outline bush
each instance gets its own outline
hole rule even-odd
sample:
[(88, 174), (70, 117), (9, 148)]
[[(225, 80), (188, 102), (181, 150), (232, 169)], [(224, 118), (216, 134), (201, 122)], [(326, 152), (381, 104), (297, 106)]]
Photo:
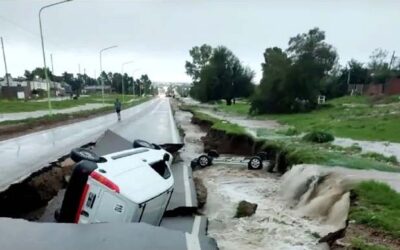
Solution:
[(330, 142), (334, 140), (334, 136), (331, 134), (326, 132), (320, 131), (314, 131), (307, 134), (303, 137), (303, 140), (311, 142), (319, 143), (323, 143)]

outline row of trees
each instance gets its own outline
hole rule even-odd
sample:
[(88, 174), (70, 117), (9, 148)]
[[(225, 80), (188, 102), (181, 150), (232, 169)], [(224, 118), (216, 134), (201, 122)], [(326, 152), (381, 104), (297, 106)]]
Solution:
[(400, 62), (393, 57), (388, 58), (388, 52), (378, 48), (372, 53), (369, 63), (364, 64), (353, 59), (345, 67), (339, 66), (337, 50), (325, 41), (325, 33), (317, 28), (305, 32), (289, 39), (288, 47), (286, 50), (276, 47), (267, 48), (264, 53), (264, 61), (262, 65), (262, 78), (259, 85), (255, 87), (251, 84), (254, 74), (251, 70), (242, 66), (238, 58), (225, 47), (212, 48), (207, 45), (191, 48), (190, 53), (193, 62), (186, 62), (185, 68), (188, 75), (192, 77), (193, 83), (191, 90), (192, 97), (204, 102), (219, 99), (226, 99), (229, 105), (229, 99), (236, 97), (246, 97), (251, 96), (251, 113), (285, 113), (306, 111), (316, 108), (318, 95), (324, 95), (330, 98), (342, 96), (348, 94), (348, 84), (385, 83), (389, 78), (400, 75)]
[(254, 72), (247, 67), (244, 67), (236, 56), (228, 48), (221, 46), (214, 48), (208, 45), (204, 44), (205, 45), (193, 47), (189, 52), (192, 58), (191, 62), (187, 61), (185, 65), (187, 74), (193, 78), (193, 86), (191, 90), (191, 95), (195, 98), (204, 102), (225, 99), (227, 105), (231, 105), (232, 101), (236, 97), (247, 97), (251, 95), (254, 87), (252, 83)]
[[(101, 74), (97, 79), (91, 77), (86, 74), (77, 74), (75, 75), (71, 73), (65, 72), (60, 76), (53, 75), (53, 73), (48, 69), (46, 69), (48, 76), (51, 81), (59, 82), (63, 82), (67, 83), (75, 94), (79, 95), (84, 87), (85, 86), (90, 86), (101, 85), (101, 79), (103, 79), (105, 86), (110, 86), (114, 91), (118, 93), (122, 93), (122, 80), (124, 83), (125, 89), (125, 93), (134, 93), (137, 95), (150, 94), (154, 94), (157, 92), (157, 88), (153, 86), (151, 81), (147, 74), (140, 75), (140, 78), (135, 79), (125, 73), (123, 76), (121, 73), (111, 73), (113, 72), (106, 73), (104, 70)], [(33, 80), (37, 78), (45, 79), (45, 73), (44, 68), (37, 68), (31, 71), (25, 70), (24, 77), (29, 81)]]

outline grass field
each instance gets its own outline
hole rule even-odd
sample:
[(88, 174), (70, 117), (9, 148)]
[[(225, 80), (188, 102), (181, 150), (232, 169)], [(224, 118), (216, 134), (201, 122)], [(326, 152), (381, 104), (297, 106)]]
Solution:
[[(0, 99), (0, 113), (28, 112), (32, 111), (43, 110), (48, 110), (48, 105), (47, 101), (38, 102), (36, 101), (30, 101), (10, 100)], [(75, 100), (70, 99), (66, 100), (58, 101), (52, 101), (52, 109), (64, 109), (84, 105), (88, 103), (102, 103), (102, 99), (101, 95), (92, 95), (87, 97), (80, 97), (79, 99)], [(110, 104), (114, 103), (115, 99), (118, 98), (122, 101), (122, 96), (114, 94), (107, 94), (104, 99), (105, 103)], [(125, 102), (137, 97), (135, 97), (132, 95), (125, 95)]]
[[(307, 132), (317, 130), (329, 131), (334, 135), (338, 137), (344, 137), (361, 140), (370, 140), (383, 141), (400, 142), (400, 101), (399, 96), (394, 96), (372, 101), (369, 97), (361, 96), (348, 96), (329, 101), (326, 105), (317, 110), (308, 113), (263, 115), (255, 116), (258, 119), (273, 119), (285, 124), (291, 125), (301, 132)], [(243, 101), (231, 106), (227, 106), (223, 104), (218, 104), (217, 108), (222, 111), (236, 114), (247, 115), (250, 107), (248, 102)]]
[(395, 191), (385, 184), (372, 181), (363, 182), (356, 186), (354, 190), (357, 196), (357, 206), (353, 206), (350, 212), (350, 219), (354, 220), (358, 223), (367, 225), (367, 226), (381, 230), (395, 237), (400, 237), (400, 194)]
[[(340, 166), (355, 169), (372, 169), (390, 172), (400, 172), (400, 167), (398, 163), (378, 154), (372, 156), (369, 154), (362, 154), (360, 150), (350, 147), (346, 148), (325, 143), (320, 144), (307, 142), (299, 138), (294, 138), (282, 136), (278, 134), (275, 135), (273, 131), (269, 131), (269, 139), (264, 139), (265, 143), (265, 147), (273, 148), (287, 154), (287, 159), (290, 164), (299, 164), (303, 163), (316, 164), (327, 166)], [(192, 106), (193, 107), (185, 107), (184, 110), (191, 111), (198, 119), (210, 122), (212, 124), (212, 128), (226, 132), (228, 134), (250, 136), (243, 127), (217, 118), (201, 112)], [(259, 140), (261, 139), (251, 138), (254, 140)]]
[[(56, 122), (71, 120), (71, 119), (82, 118), (98, 114), (100, 114), (114, 111), (114, 106), (108, 106), (97, 109), (81, 111), (68, 114), (55, 114), (51, 116), (46, 116), (35, 118), (29, 118), (22, 120), (13, 120), (0, 122), (0, 126), (15, 125), (19, 125), (19, 126), (23, 125), (27, 126), (31, 128), (45, 124), (58, 123)], [(124, 104), (123, 109), (125, 109), (137, 105), (151, 99), (147, 97), (143, 97), (145, 98), (135, 99), (135, 101), (127, 102)]]

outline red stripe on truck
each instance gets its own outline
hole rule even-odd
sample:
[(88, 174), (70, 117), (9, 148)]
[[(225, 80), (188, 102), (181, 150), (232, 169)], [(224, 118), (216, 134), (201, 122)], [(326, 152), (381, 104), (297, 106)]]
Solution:
[(120, 192), (119, 186), (114, 183), (110, 180), (102, 175), (96, 172), (92, 172), (90, 175), (90, 177), (101, 183), (110, 189), (118, 193)]

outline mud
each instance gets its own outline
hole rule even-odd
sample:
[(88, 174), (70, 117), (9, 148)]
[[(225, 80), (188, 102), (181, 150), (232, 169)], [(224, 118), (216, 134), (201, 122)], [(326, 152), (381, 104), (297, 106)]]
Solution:
[(42, 216), (49, 201), (58, 194), (59, 190), (65, 187), (67, 183), (65, 177), (70, 175), (72, 171), (73, 161), (68, 158), (62, 159), (58, 162), (33, 174), (22, 182), (13, 185), (0, 194), (0, 217), (21, 218), (34, 221), (38, 220)]
[[(201, 212), (209, 218), (208, 233), (217, 240), (220, 249), (327, 249), (326, 243), (318, 244), (319, 237), (336, 230), (337, 226), (330, 225), (326, 211), (323, 215), (313, 217), (306, 214), (297, 207), (288, 205), (288, 200), (282, 195), (283, 179), (266, 171), (248, 171), (246, 166), (238, 167), (223, 165), (214, 165), (194, 172), (194, 177), (202, 181), (207, 189), (207, 200)], [(174, 116), (178, 124), (184, 131), (186, 135), (184, 139), (185, 147), (181, 155), (183, 160), (188, 163), (203, 152), (202, 140), (207, 145), (210, 138), (217, 147), (217, 143), (228, 145), (234, 143), (234, 147), (240, 147), (241, 142), (233, 142), (224, 134), (211, 134), (209, 125), (203, 124), (197, 126), (190, 123), (192, 116), (190, 112), (177, 111)], [(243, 200), (257, 204), (257, 212), (250, 217), (234, 218), (238, 204)], [(251, 147), (246, 149), (248, 153), (252, 153), (258, 149), (254, 142), (250, 142)], [(225, 147), (226, 151), (230, 153), (235, 152), (233, 148)], [(200, 126), (208, 130), (206, 133), (201, 130)], [(277, 157), (279, 152), (275, 152), (272, 157)], [(322, 188), (315, 193), (324, 193)], [(311, 187), (307, 187), (305, 194)], [(219, 152), (222, 148), (216, 148)], [(198, 124), (197, 120), (193, 121)]]

